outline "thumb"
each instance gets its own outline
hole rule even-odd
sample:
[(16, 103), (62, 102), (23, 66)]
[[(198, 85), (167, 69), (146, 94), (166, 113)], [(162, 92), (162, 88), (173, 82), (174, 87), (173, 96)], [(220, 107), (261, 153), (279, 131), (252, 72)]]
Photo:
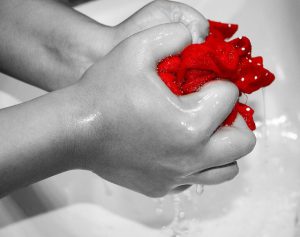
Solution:
[(192, 37), (190, 31), (181, 23), (169, 23), (167, 24), (163, 24), (143, 31), (132, 36), (132, 38), (135, 38), (140, 46), (145, 50), (146, 62), (150, 65), (156, 67), (157, 63), (162, 59), (168, 56), (173, 55), (180, 53), (185, 46), (192, 43)]
[(210, 82), (205, 85), (197, 92), (191, 94), (185, 95), (180, 97), (181, 105), (187, 112), (191, 111), (195, 113), (195, 119), (199, 121), (199, 125), (205, 124), (208, 134), (211, 135), (222, 123), (231, 112), (239, 96), (239, 92), (236, 86), (232, 83), (228, 81), (224, 80), (219, 80)]

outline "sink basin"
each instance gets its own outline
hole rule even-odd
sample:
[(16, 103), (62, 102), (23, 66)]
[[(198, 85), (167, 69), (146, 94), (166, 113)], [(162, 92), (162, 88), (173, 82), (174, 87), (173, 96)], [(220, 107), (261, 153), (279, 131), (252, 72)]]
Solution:
[[(8, 225), (31, 216), (78, 203), (93, 203), (96, 210), (107, 210), (128, 220), (159, 231), (163, 226), (168, 226), (161, 231), (163, 237), (178, 234), (182, 236), (221, 237), (258, 237), (289, 237), (300, 236), (298, 220), (300, 197), (300, 109), (299, 105), (300, 97), (300, 72), (298, 68), (300, 48), (298, 41), (300, 35), (299, 20), (300, 2), (296, 0), (285, 1), (281, 0), (181, 0), (202, 12), (207, 18), (227, 22), (238, 23), (240, 27), (237, 35), (247, 35), (252, 40), (254, 55), (263, 55), (266, 67), (275, 73), (276, 81), (269, 87), (250, 96), (248, 102), (256, 111), (255, 118), (258, 128), (256, 132), (258, 141), (255, 150), (240, 162), (240, 174), (234, 180), (218, 186), (205, 186), (204, 189), (193, 187), (179, 195), (166, 197), (162, 199), (152, 199), (107, 182), (93, 174), (85, 171), (71, 171), (53, 177), (16, 192), (0, 201), (0, 226)], [(113, 25), (119, 23), (150, 0), (100, 0), (80, 6), (76, 9), (104, 24)], [(19, 92), (9, 88), (10, 79), (1, 77), (0, 84), (5, 84), (8, 89), (1, 92), (7, 100), (6, 106), (10, 106), (15, 97), (15, 103), (32, 98), (44, 92), (26, 86), (24, 90), (29, 96), (20, 99)], [(64, 236), (77, 236), (70, 233)], [(33, 210), (30, 206), (39, 206)]]
[(138, 237), (142, 235), (145, 237), (163, 237), (163, 235), (158, 231), (121, 217), (112, 213), (97, 205), (84, 203), (80, 203), (62, 208), (31, 218), (22, 221), (16, 224), (7, 227), (0, 230), (0, 236), (21, 237), (39, 237), (66, 236), (79, 237), (83, 236), (96, 237), (110, 237), (119, 236), (120, 232), (124, 236)]

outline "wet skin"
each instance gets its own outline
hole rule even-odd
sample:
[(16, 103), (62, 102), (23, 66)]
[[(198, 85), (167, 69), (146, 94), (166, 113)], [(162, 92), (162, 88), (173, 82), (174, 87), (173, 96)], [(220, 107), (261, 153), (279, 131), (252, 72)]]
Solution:
[[(179, 19), (179, 23), (163, 23), (145, 30), (138, 29), (139, 33), (133, 33), (129, 26), (134, 27), (136, 19), (142, 19), (139, 12), (131, 18), (114, 29), (115, 35), (122, 26), (129, 32), (123, 36), (128, 38), (117, 44), (87, 70), (79, 81), (69, 86), (63, 82), (63, 88), (29, 102), (0, 111), (0, 135), (2, 147), (0, 154), (0, 193), (4, 195), (15, 188), (32, 183), (55, 174), (72, 169), (87, 169), (110, 181), (149, 196), (158, 197), (179, 189), (178, 187), (195, 183), (206, 184), (217, 184), (233, 178), (238, 172), (236, 160), (250, 152), (255, 144), (255, 137), (240, 117), (232, 127), (218, 128), (231, 111), (238, 97), (238, 89), (232, 84), (225, 81), (210, 82), (197, 93), (179, 97), (171, 93), (157, 75), (156, 66), (160, 59), (166, 56), (180, 52), (186, 45), (205, 37), (207, 30), (207, 24), (204, 18), (198, 13), (199, 22), (203, 25), (196, 38), (193, 30), (194, 18), (189, 24), (188, 19), (195, 14), (177, 13), (180, 8), (171, 6), (176, 10), (171, 19)], [(164, 1), (156, 1), (149, 9), (163, 6), (169, 4), (177, 4)], [(148, 18), (145, 8), (141, 12)], [(158, 22), (163, 19), (158, 16)], [(43, 73), (48, 74), (46, 69)]]

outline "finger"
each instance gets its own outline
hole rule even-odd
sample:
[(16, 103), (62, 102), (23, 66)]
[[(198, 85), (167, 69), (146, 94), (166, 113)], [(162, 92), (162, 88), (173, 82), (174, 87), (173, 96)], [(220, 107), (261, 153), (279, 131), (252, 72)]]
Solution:
[(226, 181), (228, 181), (232, 179), (238, 174), (239, 170), (238, 166), (236, 162), (222, 166), (208, 169), (199, 173), (193, 174), (186, 177), (182, 180), (182, 184), (197, 184), (210, 185), (222, 183)]
[(181, 102), (182, 112), (186, 113), (193, 114), (194, 122), (194, 126), (205, 132), (207, 136), (211, 136), (215, 131), (223, 122), (231, 112), (238, 98), (239, 92), (236, 86), (232, 83), (228, 81), (223, 80), (219, 80), (210, 82), (205, 85), (197, 92), (179, 97), (179, 99)]
[(160, 0), (161, 1), (156, 1), (156, 4), (160, 6), (160, 8), (164, 10), (166, 15), (168, 16), (171, 22), (180, 22), (184, 24), (189, 30), (191, 32), (192, 38), (193, 43), (198, 43), (203, 42), (207, 35), (208, 35), (208, 31), (209, 25), (207, 20), (200, 12), (193, 8), (183, 3), (175, 2), (174, 1)]
[[(222, 127), (215, 132), (211, 137), (204, 149), (204, 163), (208, 165), (205, 168), (218, 166), (234, 162), (235, 161), (246, 155), (252, 151), (256, 143), (256, 139), (254, 133), (249, 130), (247, 126), (243, 125), (242, 127), (238, 127), (234, 126), (230, 127)], [(240, 123), (243, 121), (239, 121)]]
[(170, 192), (168, 193), (172, 194), (176, 194), (184, 191), (191, 187), (193, 185), (181, 185), (176, 187)]
[(158, 62), (162, 59), (170, 55), (178, 54), (187, 45), (191, 43), (191, 35), (187, 28), (183, 24), (179, 23), (170, 23), (168, 24), (164, 24), (157, 26), (151, 28), (138, 33), (132, 36), (132, 41), (136, 44), (135, 47), (142, 47), (146, 56), (145, 61), (149, 63), (152, 68), (156, 68)]

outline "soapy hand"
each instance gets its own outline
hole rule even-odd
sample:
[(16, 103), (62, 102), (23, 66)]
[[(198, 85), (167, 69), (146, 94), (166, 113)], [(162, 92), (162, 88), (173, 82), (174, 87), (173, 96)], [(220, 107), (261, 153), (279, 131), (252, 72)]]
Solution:
[(239, 116), (232, 127), (219, 127), (232, 110), (239, 96), (238, 90), (234, 84), (226, 81), (215, 81), (207, 84), (198, 92), (178, 97), (169, 90), (157, 75), (156, 68), (157, 63), (167, 55), (173, 55), (179, 53), (184, 47), (192, 42), (192, 36), (187, 27), (180, 23), (170, 23), (154, 27), (133, 35), (118, 45), (107, 55), (87, 71), (80, 82), (71, 88), (78, 98), (79, 107), (84, 111), (77, 119), (78, 123), (74, 147), (78, 147), (73, 158), (81, 160), (81, 167), (92, 171), (104, 178), (112, 182), (152, 197), (162, 196), (185, 185), (198, 184), (217, 184), (233, 178), (238, 172), (236, 160), (250, 152), (255, 144), (255, 137)]

